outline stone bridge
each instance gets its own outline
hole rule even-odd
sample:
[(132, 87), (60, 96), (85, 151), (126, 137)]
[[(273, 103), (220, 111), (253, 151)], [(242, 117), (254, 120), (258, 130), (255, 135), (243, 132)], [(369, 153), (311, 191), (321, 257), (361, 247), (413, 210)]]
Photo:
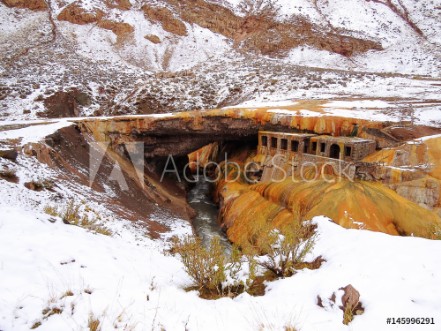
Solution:
[(145, 158), (165, 157), (169, 155), (184, 156), (212, 142), (244, 141), (255, 139), (257, 145), (257, 135), (261, 126), (253, 120), (248, 119), (221, 117), (177, 116), (173, 115), (167, 116), (150, 116), (134, 116), (84, 120), (80, 121), (79, 125), (82, 131), (92, 134), (93, 138), (97, 141), (110, 143), (114, 148), (122, 144), (130, 142), (144, 142)]
[(254, 141), (257, 147), (257, 138), (259, 130), (294, 132), (304, 132), (337, 136), (345, 136), (356, 135), (360, 137), (376, 140), (379, 147), (393, 146), (398, 140), (384, 132), (388, 124), (359, 119), (343, 118), (332, 116), (303, 117), (296, 115), (276, 114), (266, 110), (248, 110), (228, 109), (226, 110), (211, 110), (203, 112), (187, 112), (170, 114), (150, 115), (141, 115), (78, 119), (76, 121), (82, 132), (90, 135), (93, 140), (108, 143), (114, 148), (129, 142), (143, 142), (145, 146), (145, 158), (167, 157), (169, 155), (184, 156), (212, 142), (239, 142)]

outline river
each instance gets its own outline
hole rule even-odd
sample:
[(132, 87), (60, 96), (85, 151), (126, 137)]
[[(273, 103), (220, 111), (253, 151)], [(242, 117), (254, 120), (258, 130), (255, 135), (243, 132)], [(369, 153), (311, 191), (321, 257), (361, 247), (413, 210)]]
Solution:
[(197, 213), (196, 217), (192, 221), (196, 234), (202, 241), (205, 246), (209, 244), (212, 238), (216, 236), (220, 239), (221, 244), (229, 251), (232, 246), (217, 221), (219, 211), (216, 204), (212, 201), (212, 183), (208, 182), (202, 175), (197, 177), (197, 181), (187, 195), (187, 199), (189, 204)]

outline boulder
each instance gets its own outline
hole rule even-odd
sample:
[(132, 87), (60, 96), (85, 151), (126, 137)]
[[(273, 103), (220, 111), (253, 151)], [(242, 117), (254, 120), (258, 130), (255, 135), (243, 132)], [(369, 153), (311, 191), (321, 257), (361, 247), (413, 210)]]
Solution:
[(13, 161), (16, 161), (18, 154), (16, 150), (12, 149), (7, 149), (9, 150), (0, 150), (0, 157), (6, 159)]

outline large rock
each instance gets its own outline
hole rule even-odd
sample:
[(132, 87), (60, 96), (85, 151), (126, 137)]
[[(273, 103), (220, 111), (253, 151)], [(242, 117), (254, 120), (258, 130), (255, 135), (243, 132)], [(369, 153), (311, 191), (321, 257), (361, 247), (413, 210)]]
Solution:
[(3, 158), (8, 159), (12, 161), (16, 161), (18, 154), (16, 150), (12, 149), (7, 149), (9, 150), (0, 150), (0, 157)]
[(99, 21), (105, 14), (100, 9), (94, 8), (91, 10), (87, 10), (82, 7), (80, 3), (76, 1), (67, 6), (62, 10), (58, 16), (58, 20), (63, 21), (67, 21), (74, 24), (82, 25), (86, 24), (95, 23)]
[(45, 117), (53, 118), (70, 117), (74, 117), (78, 116), (80, 111), (79, 107), (81, 106), (85, 107), (91, 105), (91, 99), (88, 94), (77, 89), (74, 88), (66, 92), (62, 91), (57, 92), (44, 100), (44, 104), (46, 108), (46, 112), (42, 113), (39, 113), (40, 116)]
[(1, 0), (2, 3), (9, 7), (26, 8), (32, 10), (45, 10), (47, 9), (47, 5), (45, 1), (43, 0)]

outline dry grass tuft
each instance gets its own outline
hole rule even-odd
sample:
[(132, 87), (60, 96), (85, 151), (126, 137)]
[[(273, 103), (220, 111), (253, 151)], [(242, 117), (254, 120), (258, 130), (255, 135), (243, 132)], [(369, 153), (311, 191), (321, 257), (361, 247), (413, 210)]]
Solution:
[(100, 331), (101, 329), (101, 321), (96, 317), (92, 314), (90, 314), (88, 321), (88, 325), (89, 331)]
[(257, 263), (262, 267), (271, 272), (278, 278), (283, 278), (291, 276), (296, 273), (296, 268), (307, 266), (304, 260), (307, 254), (311, 252), (315, 244), (316, 238), (309, 227), (304, 226), (297, 222), (293, 222), (279, 230), (275, 230), (261, 231), (257, 243), (257, 249), (266, 255), (257, 259)]
[[(44, 207), (44, 212), (49, 215), (56, 217), (60, 217), (63, 221), (66, 224), (79, 226), (88, 230), (92, 232), (97, 233), (108, 236), (110, 236), (113, 234), (111, 230), (99, 224), (100, 218), (97, 213), (87, 205), (81, 204), (76, 204), (74, 200), (70, 200), (66, 206), (60, 210), (54, 206), (48, 205)], [(91, 212), (94, 216), (93, 217), (89, 216)]]
[(18, 183), (18, 178), (16, 174), (16, 170), (12, 168), (4, 168), (0, 170), (0, 179), (3, 179), (9, 181), (9, 182)]

